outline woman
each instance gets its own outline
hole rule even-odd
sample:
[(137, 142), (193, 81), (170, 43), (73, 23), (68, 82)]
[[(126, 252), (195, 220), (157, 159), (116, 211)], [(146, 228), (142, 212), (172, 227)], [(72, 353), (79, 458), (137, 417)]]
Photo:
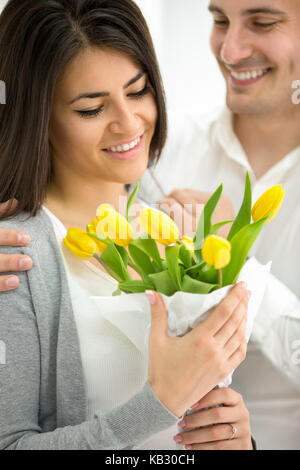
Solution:
[[(97, 313), (89, 298), (92, 292), (109, 296), (115, 288), (113, 280), (90, 262), (78, 264), (61, 247), (61, 239), (69, 226), (85, 227), (94, 216), (97, 206), (103, 202), (112, 204), (119, 210), (120, 196), (129, 198), (124, 185), (137, 181), (149, 164), (159, 157), (165, 139), (166, 123), (164, 100), (160, 77), (149, 33), (140, 11), (131, 0), (10, 0), (0, 16), (0, 77), (8, 86), (7, 104), (0, 109), (0, 166), (1, 182), (0, 201), (18, 199), (18, 205), (9, 208), (10, 219), (0, 222), (1, 227), (22, 229), (30, 235), (32, 242), (23, 252), (33, 259), (33, 270), (23, 274), (19, 289), (0, 295), (1, 340), (6, 344), (6, 362), (1, 366), (0, 447), (11, 449), (120, 449), (138, 447), (153, 435), (174, 425), (187, 408), (197, 402), (200, 410), (216, 399), (227, 405), (222, 413), (202, 411), (194, 415), (198, 424), (227, 423), (203, 430), (185, 433), (181, 441), (194, 448), (209, 446), (210, 441), (226, 442), (234, 435), (232, 422), (238, 425), (240, 435), (229, 444), (238, 448), (251, 448), (249, 419), (243, 403), (235, 393), (207, 393), (244, 359), (245, 353), (245, 317), (249, 295), (243, 286), (237, 285), (205, 322), (183, 338), (169, 338), (166, 332), (166, 312), (159, 295), (151, 294), (152, 322), (149, 346), (149, 368), (128, 339)], [(180, 425), (188, 427), (188, 419)], [(86, 324), (95, 326), (87, 331)], [(181, 432), (175, 440), (180, 442)]]

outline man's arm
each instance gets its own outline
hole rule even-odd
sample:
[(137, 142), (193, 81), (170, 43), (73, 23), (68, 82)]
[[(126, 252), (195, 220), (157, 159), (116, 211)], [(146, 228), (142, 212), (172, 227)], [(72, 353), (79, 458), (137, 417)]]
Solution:
[[(26, 271), (32, 267), (32, 261), (30, 257), (19, 254), (11, 255), (0, 254), (0, 273), (7, 273), (4, 275), (0, 275), (0, 292), (8, 291), (16, 288), (19, 284), (19, 278), (14, 275), (10, 275), (9, 272), (22, 271)], [(2, 228), (0, 228), (0, 251), (1, 253), (1, 246), (17, 246), (15, 247), (26, 246), (30, 241), (30, 237), (25, 233), (21, 231)]]

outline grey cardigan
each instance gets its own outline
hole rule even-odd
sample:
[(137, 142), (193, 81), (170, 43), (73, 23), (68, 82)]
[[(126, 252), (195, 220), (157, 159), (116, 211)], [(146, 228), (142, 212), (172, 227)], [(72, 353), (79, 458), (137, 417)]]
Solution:
[(158, 400), (147, 381), (143, 389), (128, 401), (110, 412), (102, 413), (100, 409), (91, 420), (87, 420), (86, 411), (86, 398), (79, 343), (64, 266), (50, 219), (42, 210), (34, 217), (28, 218), (28, 214), (22, 214), (12, 219), (0, 222), (0, 227), (15, 228), (29, 233), (32, 241), (26, 248), (1, 247), (1, 253), (21, 253), (29, 255), (33, 260), (33, 268), (27, 272), (19, 273), (20, 285), (16, 290), (0, 294), (0, 344), (2, 352), (0, 358), (0, 449), (125, 449), (139, 445), (154, 434), (167, 428), (177, 422), (177, 418)]

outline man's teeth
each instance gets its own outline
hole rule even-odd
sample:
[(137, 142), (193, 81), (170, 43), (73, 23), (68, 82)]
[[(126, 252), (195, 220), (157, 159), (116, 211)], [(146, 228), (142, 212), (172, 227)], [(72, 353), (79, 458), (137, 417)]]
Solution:
[(140, 137), (138, 137), (138, 138), (131, 142), (132, 143), (120, 145), (115, 147), (114, 145), (113, 147), (106, 149), (113, 152), (125, 152), (137, 146), (140, 141)]
[(263, 69), (265, 70), (260, 70), (242, 73), (238, 73), (231, 71), (231, 75), (236, 79), (241, 81), (246, 80), (259, 78), (267, 72), (267, 69)]

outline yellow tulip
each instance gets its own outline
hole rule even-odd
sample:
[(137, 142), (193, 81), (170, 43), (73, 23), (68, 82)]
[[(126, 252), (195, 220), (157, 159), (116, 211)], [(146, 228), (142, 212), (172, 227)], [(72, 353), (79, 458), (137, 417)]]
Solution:
[(219, 236), (215, 235), (211, 235), (205, 239), (202, 249), (202, 255), (205, 262), (210, 265), (214, 266), (215, 269), (219, 270), (223, 268), (230, 263), (231, 255), (231, 245), (229, 241)]
[(193, 257), (194, 255), (194, 244), (192, 238), (191, 238), (187, 236), (183, 236), (181, 240), (182, 243), (187, 249), (191, 254)]
[[(98, 219), (94, 218), (88, 225), (88, 231), (92, 234), (96, 235), (96, 228), (99, 221)], [(98, 251), (103, 252), (107, 247), (107, 245), (106, 244), (101, 242), (98, 240), (94, 239), (98, 246)]]
[(150, 209), (146, 208), (142, 210), (141, 215), (138, 221), (140, 225), (152, 238), (160, 243), (165, 245), (169, 245), (175, 243), (179, 238), (179, 230), (177, 226), (171, 218), (165, 213), (155, 209)]
[(107, 237), (113, 241), (117, 245), (125, 247), (134, 239), (134, 232), (131, 226), (128, 222), (127, 219), (120, 214), (111, 206), (107, 204), (103, 204), (98, 207), (97, 212), (98, 222), (96, 228), (96, 235), (103, 237)]
[(92, 257), (99, 249), (97, 244), (95, 240), (88, 236), (86, 232), (78, 228), (69, 228), (66, 236), (63, 240), (66, 247), (74, 254), (81, 259), (85, 259), (86, 260)]
[(252, 217), (254, 222), (255, 222), (267, 216), (272, 213), (272, 216), (268, 219), (266, 223), (270, 222), (274, 219), (278, 212), (282, 204), (285, 192), (285, 190), (282, 190), (282, 185), (280, 184), (272, 187), (262, 194), (262, 196), (257, 200), (252, 209)]

